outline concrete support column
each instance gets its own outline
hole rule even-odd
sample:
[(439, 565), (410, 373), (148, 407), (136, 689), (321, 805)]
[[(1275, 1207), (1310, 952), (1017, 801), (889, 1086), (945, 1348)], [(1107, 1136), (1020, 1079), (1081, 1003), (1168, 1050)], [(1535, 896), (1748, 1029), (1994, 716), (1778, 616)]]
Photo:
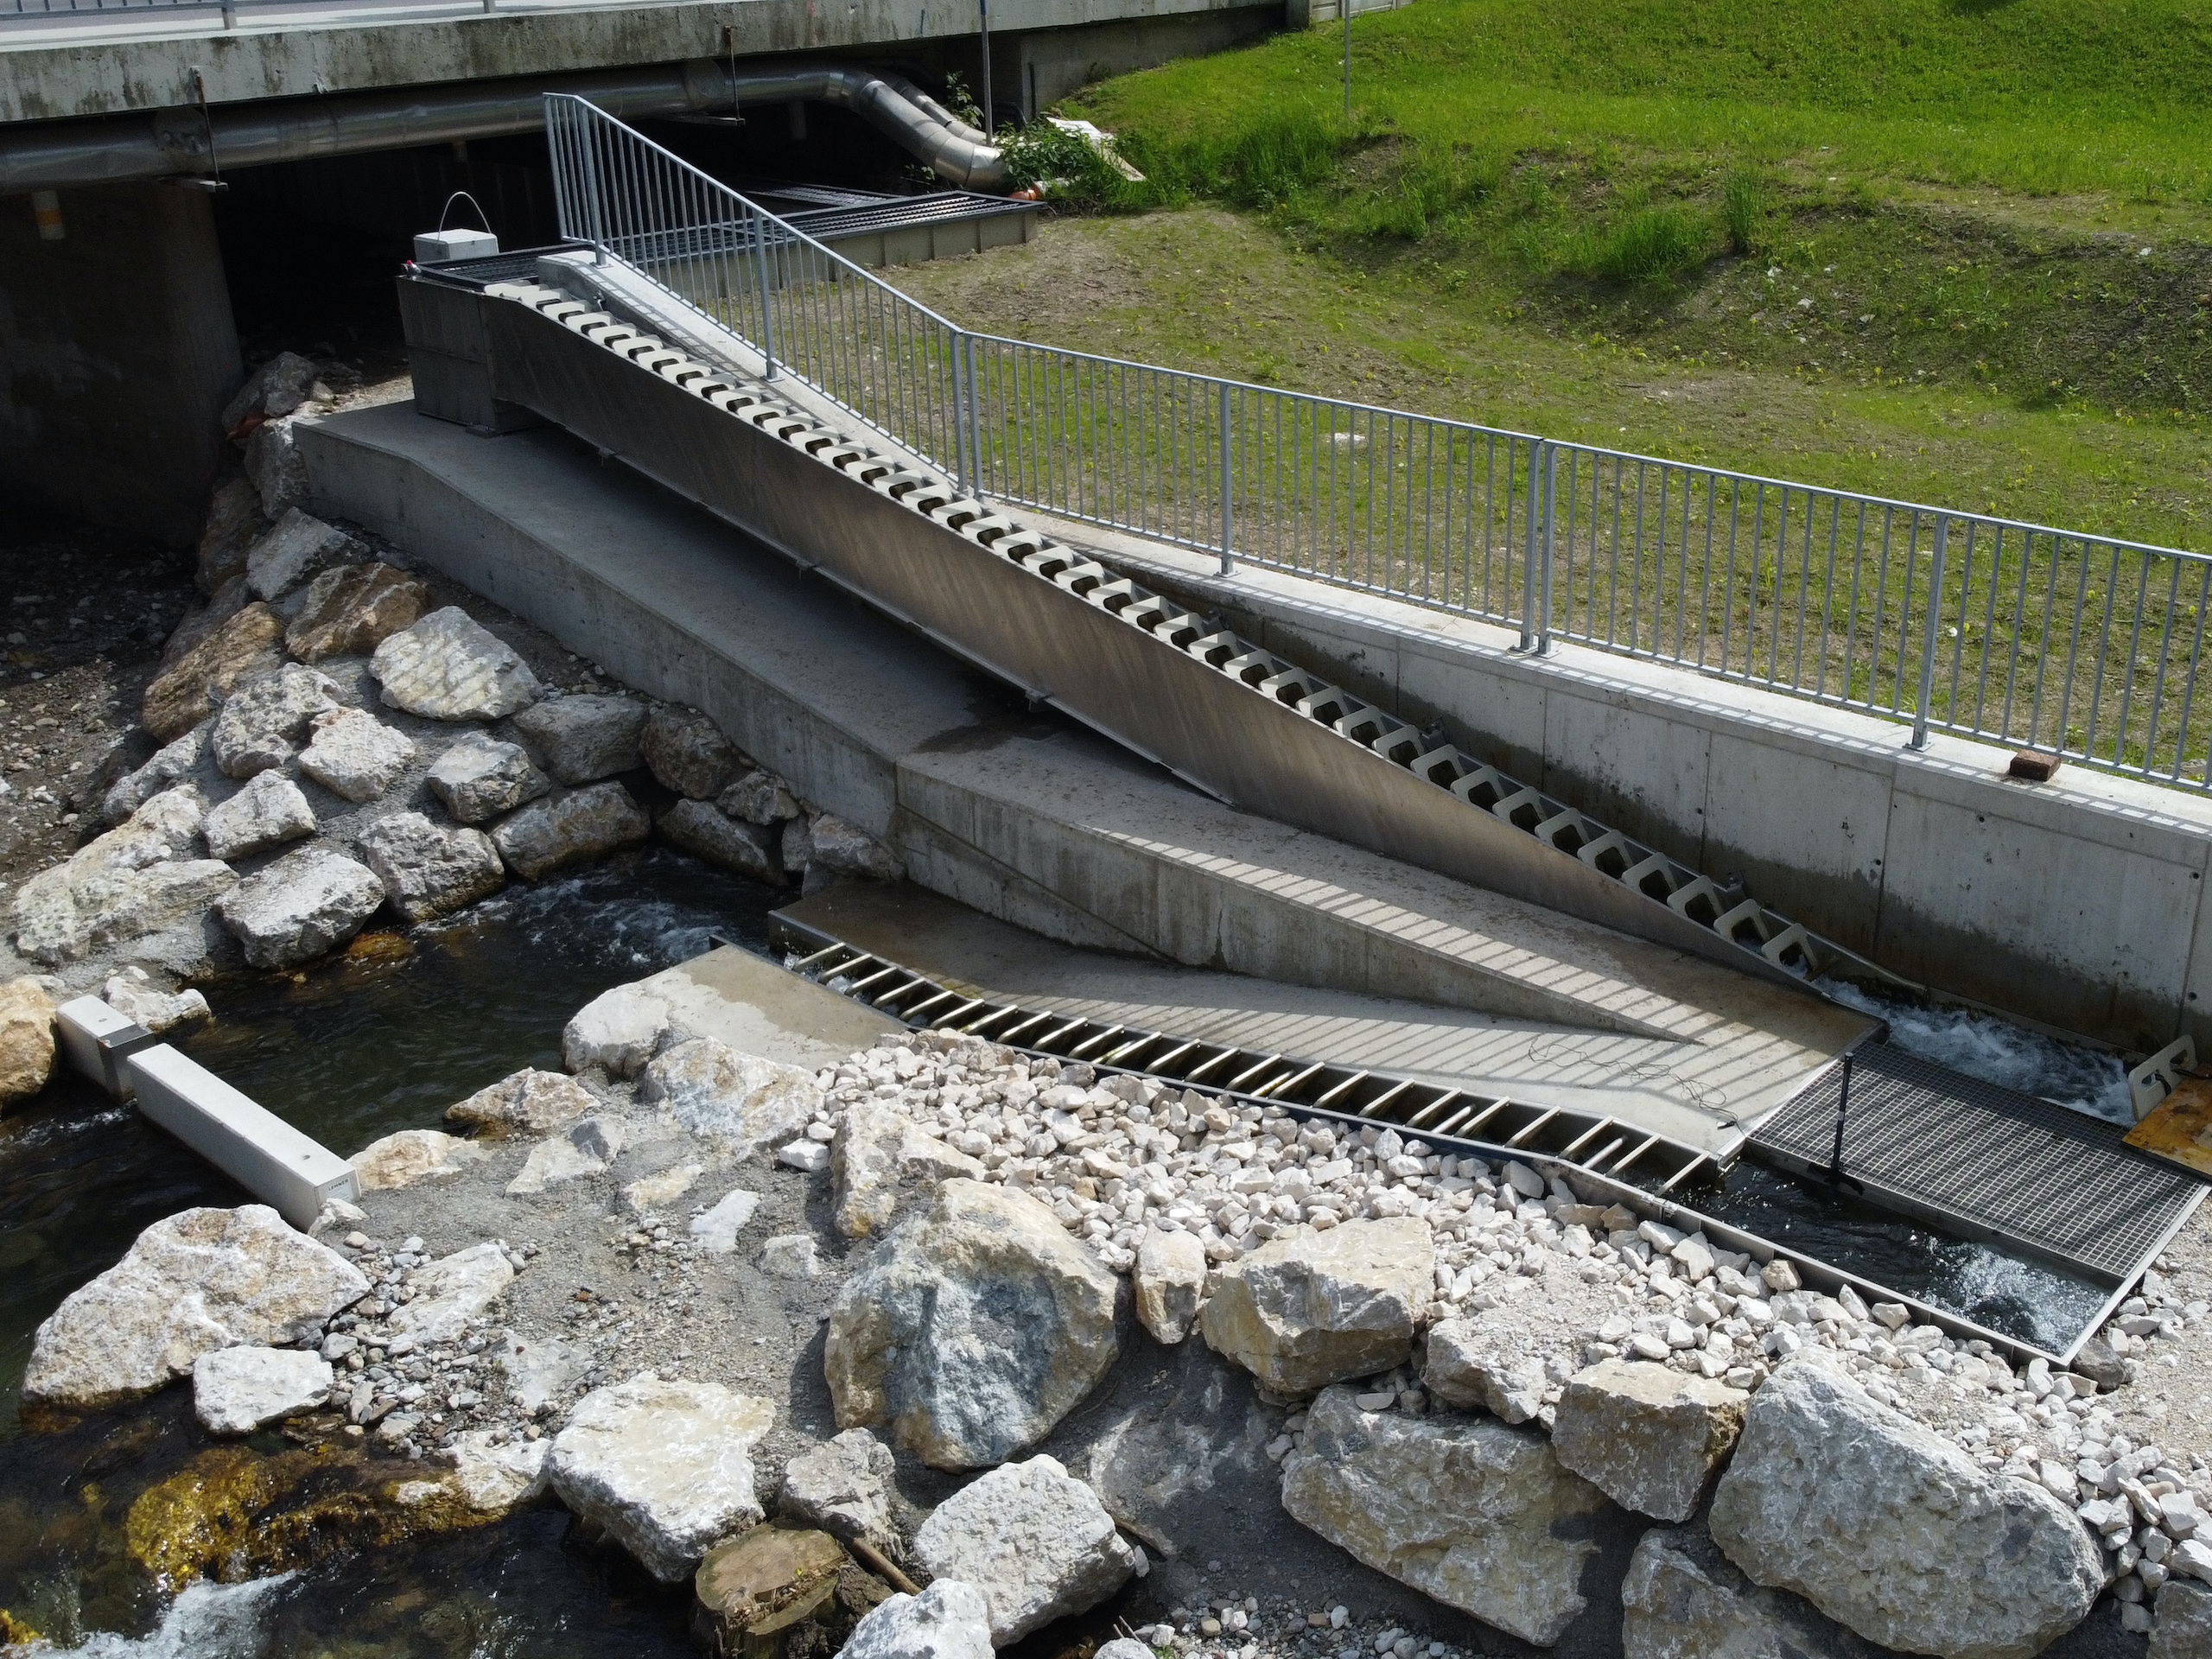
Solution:
[(23, 195), (0, 198), (0, 497), (38, 500), (62, 512), (183, 546), (195, 539), (207, 491), (225, 456), (219, 412), (242, 380), (242, 365), (208, 195), (189, 189), (152, 183), (60, 191), (58, 203)]

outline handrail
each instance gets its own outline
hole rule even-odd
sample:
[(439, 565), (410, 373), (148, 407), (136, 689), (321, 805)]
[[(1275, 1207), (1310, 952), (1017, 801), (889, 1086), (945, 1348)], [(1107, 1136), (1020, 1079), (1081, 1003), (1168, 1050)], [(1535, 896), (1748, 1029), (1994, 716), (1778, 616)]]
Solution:
[(1918, 749), (1936, 729), (2038, 749), (2111, 771), (2203, 791), (2212, 789), (2212, 699), (2196, 695), (2212, 595), (2212, 556), (1310, 394), (962, 328), (579, 98), (546, 99), (563, 233), (618, 259), (865, 423), (951, 474), (964, 492), (1218, 556), (1224, 575), (1237, 560), (1515, 627), (1532, 655), (1567, 641), (1905, 722)]

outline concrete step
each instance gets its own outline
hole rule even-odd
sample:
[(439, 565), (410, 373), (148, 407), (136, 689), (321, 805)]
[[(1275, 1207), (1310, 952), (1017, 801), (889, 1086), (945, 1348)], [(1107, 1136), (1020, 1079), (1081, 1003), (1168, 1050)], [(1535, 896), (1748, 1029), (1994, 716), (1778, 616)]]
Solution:
[(1457, 1010), (1615, 1042), (1614, 1069), (1680, 1138), (1714, 1145), (1779, 1104), (1868, 1028), (1866, 1021), (1800, 991), (1228, 806), (1053, 714), (1031, 715), (976, 671), (779, 556), (552, 429), (484, 439), (393, 404), (303, 423), (299, 435), (320, 511), (360, 523), (653, 695), (698, 706), (809, 799), (892, 842), (921, 885), (1052, 940), (1307, 988)]

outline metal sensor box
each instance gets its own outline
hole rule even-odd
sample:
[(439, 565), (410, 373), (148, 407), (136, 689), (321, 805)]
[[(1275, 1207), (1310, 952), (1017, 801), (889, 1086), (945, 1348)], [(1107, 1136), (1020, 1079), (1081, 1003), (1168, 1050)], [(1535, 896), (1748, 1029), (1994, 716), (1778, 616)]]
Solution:
[(418, 234), (414, 238), (414, 260), (418, 264), (432, 264), (493, 256), (500, 252), (498, 238), (483, 231), (452, 230)]

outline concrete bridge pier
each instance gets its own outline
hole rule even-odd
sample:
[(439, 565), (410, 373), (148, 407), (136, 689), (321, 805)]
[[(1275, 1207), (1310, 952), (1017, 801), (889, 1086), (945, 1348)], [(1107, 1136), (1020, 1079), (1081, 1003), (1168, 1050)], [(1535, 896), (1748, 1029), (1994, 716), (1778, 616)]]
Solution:
[(218, 416), (242, 377), (241, 359), (208, 194), (162, 183), (129, 183), (0, 197), (0, 499), (42, 505), (61, 513), (183, 546), (193, 540), (225, 447)]

